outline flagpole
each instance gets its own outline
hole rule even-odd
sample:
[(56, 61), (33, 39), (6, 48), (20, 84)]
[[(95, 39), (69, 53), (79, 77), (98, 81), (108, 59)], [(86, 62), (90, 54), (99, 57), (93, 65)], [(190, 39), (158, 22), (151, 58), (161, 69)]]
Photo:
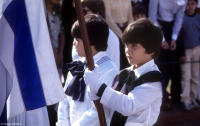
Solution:
[[(75, 6), (76, 12), (80, 27), (82, 39), (83, 40), (84, 48), (86, 56), (86, 58), (89, 70), (93, 70), (94, 68), (94, 64), (93, 55), (92, 55), (88, 37), (85, 21), (83, 14), (82, 7), (80, 0), (74, 0), (75, 4)], [(96, 107), (98, 114), (100, 125), (101, 126), (106, 126), (106, 123), (105, 116), (102, 104), (101, 105), (100, 100), (95, 100), (97, 101), (93, 101)]]

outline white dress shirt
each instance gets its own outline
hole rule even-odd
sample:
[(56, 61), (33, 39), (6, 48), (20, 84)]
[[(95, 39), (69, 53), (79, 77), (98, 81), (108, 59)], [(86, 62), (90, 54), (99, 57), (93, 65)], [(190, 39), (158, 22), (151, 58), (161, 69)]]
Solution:
[[(101, 98), (101, 103), (105, 106), (112, 109), (112, 110), (117, 111), (124, 115), (124, 116), (128, 116), (125, 126), (131, 126), (135, 125), (144, 126), (152, 126), (157, 120), (160, 112), (160, 108), (162, 101), (162, 91), (161, 82), (151, 82), (149, 83), (145, 83), (136, 87), (130, 92), (126, 95), (116, 91), (109, 87), (106, 88)], [(156, 70), (159, 71), (158, 67), (157, 66), (154, 62), (154, 60), (151, 60), (138, 68), (134, 70), (136, 77), (138, 78), (142, 75), (150, 71)], [(133, 66), (128, 68), (128, 69), (132, 69)]]
[(149, 17), (155, 24), (159, 25), (158, 21), (156, 20), (167, 21), (165, 22), (170, 22), (174, 21), (174, 24), (172, 34), (172, 38), (173, 40), (177, 40), (178, 35), (182, 25), (184, 13), (186, 5), (186, 1), (188, 0), (150, 0), (149, 7)]
[(110, 58), (116, 65), (117, 69), (120, 70), (120, 44), (119, 39), (114, 32), (110, 29), (109, 29), (108, 44), (108, 46), (106, 52), (107, 54)]
[[(70, 96), (66, 96), (66, 97), (63, 101), (59, 103), (58, 110), (58, 119), (57, 126), (97, 126), (101, 125), (99, 123), (98, 117), (95, 106), (94, 105), (92, 101), (90, 101), (88, 94), (89, 90), (89, 86), (86, 85), (86, 90), (84, 100), (84, 102), (77, 101), (73, 100), (72, 99)], [(98, 52), (94, 57), (94, 62), (99, 65), (98, 70), (100, 71), (101, 75), (100, 81), (101, 80), (107, 84), (112, 84), (112, 82), (118, 71), (115, 65), (108, 57), (105, 52)], [(104, 110), (106, 118), (107, 124), (111, 123), (110, 122), (109, 116), (110, 117), (109, 113), (110, 113), (108, 108), (107, 110), (104, 106)], [(65, 86), (65, 90), (72, 79), (73, 78), (71, 74), (69, 72)]]
[[(120, 43), (118, 38), (114, 32), (110, 29), (109, 29), (108, 44), (108, 48), (107, 46), (106, 52), (107, 54), (110, 58), (115, 64), (118, 70), (120, 70), (120, 49), (119, 45)], [(79, 57), (74, 46), (73, 44), (72, 51), (72, 57), (73, 61), (75, 61), (81, 58), (80, 55)]]

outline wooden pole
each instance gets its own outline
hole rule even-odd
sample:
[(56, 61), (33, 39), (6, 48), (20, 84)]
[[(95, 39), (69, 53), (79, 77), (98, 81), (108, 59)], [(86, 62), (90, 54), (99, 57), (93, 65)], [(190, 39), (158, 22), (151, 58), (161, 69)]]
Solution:
[[(74, 0), (75, 4), (75, 6), (76, 12), (80, 27), (81, 34), (84, 46), (85, 54), (86, 54), (86, 58), (89, 70), (93, 70), (94, 68), (94, 64), (93, 55), (92, 55), (90, 46), (87, 32), (85, 21), (83, 14), (82, 6), (80, 0)], [(105, 116), (102, 104), (101, 105), (100, 100), (95, 100), (97, 101), (93, 101), (96, 107), (98, 114), (100, 125), (101, 126), (106, 126), (106, 123)]]

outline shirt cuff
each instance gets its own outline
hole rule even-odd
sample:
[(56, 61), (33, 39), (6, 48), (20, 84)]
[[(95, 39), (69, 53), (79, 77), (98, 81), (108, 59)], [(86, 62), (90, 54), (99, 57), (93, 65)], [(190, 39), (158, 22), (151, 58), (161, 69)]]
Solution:
[(172, 40), (175, 40), (176, 42), (178, 35), (176, 34), (172, 34)]
[(116, 91), (110, 87), (107, 87), (104, 92), (101, 98), (100, 103), (102, 103), (102, 104), (107, 106), (108, 104), (109, 106), (109, 100), (110, 102), (111, 96), (114, 94), (112, 93)]

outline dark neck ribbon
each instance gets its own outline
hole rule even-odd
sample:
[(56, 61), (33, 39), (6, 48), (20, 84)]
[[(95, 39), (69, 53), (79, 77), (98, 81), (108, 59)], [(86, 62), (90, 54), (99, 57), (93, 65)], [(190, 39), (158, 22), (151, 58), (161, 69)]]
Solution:
[(69, 63), (66, 65), (68, 70), (70, 71), (73, 77), (73, 78), (70, 82), (65, 92), (67, 94), (65, 95), (71, 96), (73, 100), (77, 100), (83, 102), (84, 100), (85, 91), (86, 85), (84, 81), (83, 74), (84, 76), (84, 70), (85, 72), (84, 66), (87, 64), (80, 61), (75, 61), (70, 63)]

